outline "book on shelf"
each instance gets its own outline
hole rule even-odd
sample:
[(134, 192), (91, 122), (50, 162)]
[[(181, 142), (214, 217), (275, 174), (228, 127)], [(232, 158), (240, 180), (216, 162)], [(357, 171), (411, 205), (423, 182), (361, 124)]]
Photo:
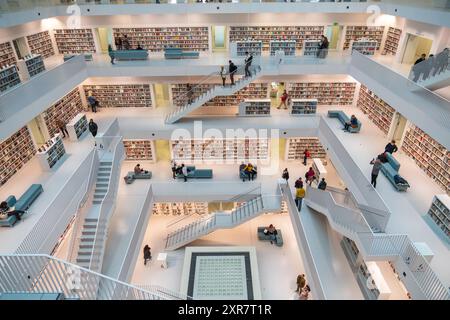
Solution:
[(194, 215), (192, 214), (204, 215), (209, 214), (208, 203), (206, 202), (158, 202), (153, 205), (152, 213), (156, 215)]
[(124, 139), (123, 141), (125, 149), (126, 156), (126, 160), (146, 160), (156, 162), (155, 149), (154, 141), (152, 140), (137, 139), (133, 140), (129, 139)]
[(122, 84), (116, 85), (84, 85), (83, 89), (86, 96), (90, 93), (99, 101), (99, 107), (152, 107), (151, 86), (150, 84), (130, 84), (128, 85)]
[(54, 35), (57, 47), (60, 54), (72, 54), (95, 53), (96, 49), (92, 29), (85, 28), (83, 29), (54, 29)]
[(15, 65), (17, 62), (11, 42), (3, 42), (5, 43), (0, 43), (0, 68), (7, 67), (12, 66), (10, 65)]
[(283, 51), (285, 56), (295, 56), (296, 50), (296, 41), (294, 40), (271, 40), (270, 43), (270, 56), (274, 56), (277, 51)]
[(318, 138), (312, 137), (297, 137), (295, 138), (289, 138), (287, 141), (285, 160), (290, 161), (294, 161), (299, 160), (303, 161), (304, 155), (304, 151), (307, 150), (310, 152), (311, 158), (326, 158), (326, 152), (324, 148), (320, 142)]
[(317, 55), (319, 48), (320, 40), (305, 40), (304, 42), (303, 55), (308, 56), (317, 56)]
[(0, 92), (6, 91), (11, 88), (21, 83), (21, 80), (16, 65), (12, 65), (10, 66), (6, 66), (0, 69)]
[(354, 97), (356, 86), (356, 82), (303, 82), (299, 83), (287, 83), (287, 91), (292, 99), (317, 99), (319, 105), (337, 105), (344, 106), (353, 105)]
[(314, 114), (317, 112), (317, 108), (318, 100), (316, 99), (292, 99), (291, 114), (292, 115), (296, 116), (297, 115)]
[(26, 56), (22, 59), (18, 61), (18, 64), (20, 72), (23, 78), (23, 79), (27, 80), (36, 75), (46, 70), (45, 67), (43, 59), (44, 58), (40, 55), (31, 54)]
[(36, 54), (40, 54), (43, 58), (47, 58), (54, 55), (55, 54), (52, 41), (50, 35), (48, 31), (43, 31), (38, 33), (30, 35), (26, 37), (31, 53)]
[(352, 41), (356, 41), (362, 39), (367, 39), (371, 41), (376, 41), (375, 50), (379, 50), (383, 36), (384, 32), (384, 26), (347, 26), (346, 31), (344, 45), (343, 49), (346, 50), (352, 47)]
[(434, 196), (430, 207), (427, 214), (433, 220), (437, 227), (441, 230), (448, 242), (450, 242), (450, 199), (449, 195), (445, 194), (440, 194)]
[(239, 104), (239, 116), (270, 116), (271, 104), (271, 100), (269, 99), (247, 99), (245, 100)]
[(402, 32), (402, 30), (397, 28), (391, 27), (389, 27), (382, 54), (385, 55), (389, 54), (392, 55), (396, 55), (398, 47)]
[(85, 114), (83, 113), (79, 113), (66, 125), (69, 135), (70, 140), (73, 141), (78, 141), (84, 133), (88, 131), (88, 122)]
[(248, 40), (250, 41), (237, 41), (235, 42), (236, 54), (238, 56), (245, 56), (247, 51), (248, 52), (250, 53), (254, 56), (261, 56), (262, 52), (262, 41), (252, 41)]
[(48, 171), (53, 168), (56, 163), (63, 157), (66, 152), (64, 146), (61, 136), (58, 132), (54, 137), (50, 139), (44, 144), (38, 148), (37, 152), (37, 156), (42, 169), (45, 171)]
[(358, 40), (352, 41), (352, 50), (358, 51), (359, 52), (364, 55), (374, 55), (377, 49), (377, 45), (378, 45), (377, 41), (373, 41), (368, 39), (362, 39)]

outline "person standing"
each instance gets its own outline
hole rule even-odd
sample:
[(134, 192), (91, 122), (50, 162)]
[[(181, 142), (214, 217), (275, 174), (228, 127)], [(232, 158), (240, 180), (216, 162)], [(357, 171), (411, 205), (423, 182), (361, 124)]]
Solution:
[(299, 274), (297, 277), (297, 282), (296, 280), (297, 285), (297, 289), (294, 291), (298, 292), (305, 287), (306, 283), (305, 274)]
[(123, 48), (126, 50), (130, 50), (131, 48), (128, 37), (126, 36), (128, 35), (124, 35), (122, 40)]
[(187, 168), (184, 163), (183, 163), (181, 167), (184, 180), (184, 182), (187, 182), (187, 178), (188, 174)]
[(280, 109), (281, 105), (284, 105), (284, 109), (288, 109), (286, 102), (287, 101), (289, 96), (288, 95), (286, 90), (284, 90), (282, 96), (281, 95), (281, 100), (279, 106), (278, 105), (277, 109)]
[(311, 155), (308, 149), (305, 149), (304, 154), (303, 163), (306, 167), (307, 163), (307, 159), (311, 157)]
[(324, 59), (326, 57), (329, 45), (329, 42), (327, 37), (323, 35), (322, 34), (321, 39), (319, 45), (319, 47), (317, 53), (317, 57), (320, 58)]
[(123, 46), (122, 42), (122, 38), (123, 37), (119, 36), (115, 39), (115, 45), (117, 50), (122, 50)]
[(89, 126), (89, 130), (94, 138), (95, 138), (97, 134), (98, 128), (97, 124), (92, 120), (94, 119), (90, 119)]
[(224, 66), (221, 66), (220, 75), (222, 80), (222, 84), (224, 88), (225, 87), (226, 79), (226, 72)]
[(374, 159), (369, 163), (373, 165), (373, 166), (371, 174), (371, 183), (375, 189), (376, 187), (376, 181), (380, 170), (382, 166), (382, 163), (379, 158), (375, 159)]
[(173, 176), (173, 179), (176, 179), (177, 165), (175, 161), (176, 160), (171, 160), (171, 168)]
[(234, 80), (234, 76), (237, 70), (237, 66), (230, 60), (229, 61), (229, 72), (231, 84), (232, 87), (235, 84)]
[(111, 64), (115, 65), (113, 64), (115, 64), (114, 61), (114, 53), (111, 45), (108, 45), (108, 53), (110, 57), (110, 60)]
[(313, 180), (315, 179), (315, 172), (313, 168), (311, 166), (308, 171), (305, 175), (306, 181), (307, 183), (308, 181), (311, 186)]
[(56, 122), (56, 124), (59, 129), (63, 135), (63, 138), (67, 137), (66, 136), (66, 135), (69, 136), (69, 134), (67, 130), (66, 125), (61, 119), (57, 119)]
[(287, 183), (289, 179), (289, 173), (287, 168), (286, 167), (283, 171), (282, 176), (282, 178), (286, 180)]
[(385, 152), (392, 154), (398, 150), (398, 148), (397, 148), (395, 140), (393, 140), (385, 146)]
[(251, 75), (250, 71), (249, 70), (250, 67), (253, 59), (253, 57), (249, 52), (245, 52), (246, 55), (245, 60), (245, 77), (250, 77)]
[(301, 211), (302, 202), (305, 196), (305, 189), (302, 187), (296, 189), (296, 193), (295, 202), (297, 206), (298, 211)]
[(416, 65), (420, 63), (421, 63), (421, 62), (426, 60), (426, 54), (422, 54), (420, 58), (415, 61), (414, 65)]
[(98, 101), (96, 99), (92, 94), (92, 92), (89, 92), (88, 97), (87, 99), (93, 113), (96, 113), (97, 111)]
[(147, 260), (151, 260), (151, 248), (147, 245), (146, 244), (143, 250), (144, 260), (144, 266), (146, 265), (147, 261)]
[(318, 185), (318, 189), (322, 190), (326, 190), (327, 184), (324, 177), (323, 179), (322, 177), (322, 179)]
[(295, 181), (295, 185), (294, 185), (296, 189), (301, 188), (303, 188), (303, 181), (301, 177), (298, 177), (300, 178)]

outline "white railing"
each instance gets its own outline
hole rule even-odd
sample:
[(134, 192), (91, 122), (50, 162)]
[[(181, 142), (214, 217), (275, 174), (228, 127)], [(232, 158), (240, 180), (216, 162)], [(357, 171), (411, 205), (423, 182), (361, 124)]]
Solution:
[(81, 200), (78, 206), (77, 212), (75, 216), (75, 220), (73, 224), (71, 237), (70, 239), (69, 250), (67, 254), (67, 260), (72, 263), (75, 263), (81, 238), (81, 233), (83, 229), (83, 225), (86, 215), (88, 211), (88, 206), (85, 204), (93, 197), (89, 197), (96, 182), (99, 164), (98, 152), (94, 148), (94, 156), (93, 156), (90, 168), (91, 168), (89, 175), (89, 180), (84, 189), (85, 196)]
[[(99, 299), (106, 300), (157, 300), (180, 299), (149, 288), (148, 289), (138, 287), (103, 275), (67, 262), (48, 255), (36, 254), (28, 255), (0, 255), (0, 264), (2, 271), (0, 274), (0, 293), (63, 293), (65, 299), (95, 300)], [(96, 283), (100, 283), (103, 285), (98, 288)]]
[(449, 290), (439, 279), (423, 256), (416, 248), (407, 235), (399, 234), (373, 233), (369, 225), (361, 213), (349, 208), (342, 207), (336, 203), (331, 192), (317, 189), (311, 187), (307, 187), (306, 194), (306, 204), (314, 208), (319, 205), (323, 214), (327, 216), (331, 224), (338, 231), (354, 241), (365, 259), (370, 260), (393, 260), (402, 259), (408, 266), (409, 270), (413, 276), (415, 281), (425, 297), (431, 300), (446, 300), (450, 299), (450, 294)]
[(39, 220), (14, 252), (18, 254), (35, 253), (50, 254), (57, 243), (59, 238), (67, 227), (77, 210), (80, 202), (85, 196), (85, 187), (89, 180), (89, 175), (91, 168), (92, 157), (95, 157), (95, 152), (93, 149), (74, 171), (64, 184), (62, 188), (49, 203)]
[(109, 139), (112, 141), (107, 143), (109, 147), (107, 151), (100, 160), (100, 162), (105, 161), (111, 161), (112, 165), (110, 174), (110, 178), (107, 192), (100, 206), (97, 224), (95, 231), (95, 236), (93, 244), (91, 258), (89, 266), (89, 269), (99, 272), (101, 271), (102, 263), (106, 240), (106, 236), (109, 220), (114, 210), (116, 201), (116, 196), (118, 187), (118, 183), (120, 179), (120, 170), (121, 164), (125, 157), (124, 146), (122, 142), (122, 136), (116, 137), (102, 137), (104, 141)]
[(188, 295), (173, 291), (163, 287), (155, 285), (136, 285), (136, 287), (141, 288), (149, 292), (156, 292), (160, 294), (162, 296), (164, 296), (168, 298), (168, 300), (193, 300), (193, 297), (192, 297)]

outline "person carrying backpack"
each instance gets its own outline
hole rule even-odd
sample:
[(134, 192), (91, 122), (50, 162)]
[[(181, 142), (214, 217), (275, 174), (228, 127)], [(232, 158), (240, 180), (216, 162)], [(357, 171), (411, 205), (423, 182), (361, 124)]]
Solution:
[(237, 66), (230, 60), (229, 61), (229, 70), (231, 85), (232, 87), (235, 83), (234, 80), (234, 76), (237, 70)]

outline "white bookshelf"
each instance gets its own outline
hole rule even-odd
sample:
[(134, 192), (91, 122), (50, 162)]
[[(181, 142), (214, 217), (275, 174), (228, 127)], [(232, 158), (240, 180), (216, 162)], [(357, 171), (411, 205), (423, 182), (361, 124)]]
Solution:
[(269, 139), (248, 138), (244, 139), (212, 139), (196, 140), (192, 139), (188, 140), (171, 140), (171, 149), (172, 159), (178, 162), (186, 161), (188, 163), (192, 163), (195, 161), (216, 160), (221, 162), (224, 161), (234, 163), (242, 161), (266, 160), (270, 157), (269, 148)]
[(383, 131), (384, 134), (387, 135), (390, 129), (395, 112), (395, 110), (388, 104), (381, 99), (365, 86), (361, 84), (361, 86), (357, 103), (357, 107), (361, 109), (378, 128)]
[(37, 153), (37, 157), (41, 166), (42, 170), (46, 171), (50, 171), (58, 161), (60, 159), (64, 156), (66, 152), (64, 146), (61, 136), (61, 134), (57, 134), (57, 135), (50, 139), (43, 145), (39, 147)]
[(16, 66), (14, 65), (9, 65), (11, 66), (6, 66), (0, 69), (0, 92), (6, 91), (7, 90), (21, 83), (20, 77)]
[(17, 62), (11, 42), (3, 42), (5, 43), (0, 43), (0, 67), (7, 67), (13, 65), (15, 65)]
[(320, 40), (305, 40), (304, 42), (303, 55), (308, 56), (317, 56), (317, 54), (319, 47)]
[(292, 99), (317, 99), (319, 105), (346, 106), (352, 106), (353, 104), (356, 87), (356, 82), (301, 82), (299, 83), (287, 83), (287, 91)]
[(326, 178), (327, 176), (327, 171), (324, 166), (321, 159), (315, 158), (312, 159), (312, 167), (315, 173), (315, 177), (317, 178), (317, 181), (319, 181), (323, 178)]
[(83, 89), (87, 98), (89, 91), (99, 102), (101, 107), (152, 107), (151, 86), (150, 84), (119, 84), (115, 85), (84, 85)]
[(28, 80), (32, 77), (40, 73), (45, 71), (45, 67), (42, 55), (39, 55), (31, 54), (18, 61), (18, 65), (19, 69), (21, 75), (24, 80)]
[(396, 55), (398, 47), (402, 32), (402, 30), (397, 28), (391, 27), (389, 27), (382, 54), (385, 55), (389, 54), (392, 55)]
[(351, 48), (352, 46), (352, 51), (354, 50), (359, 52), (364, 55), (374, 55), (377, 49), (378, 43), (379, 42), (368, 39), (361, 39), (353, 41), (352, 40)]
[(96, 51), (95, 43), (93, 34), (92, 29), (88, 28), (82, 29), (54, 29), (54, 35), (57, 47), (60, 54), (76, 54), (91, 53), (95, 53)]
[(428, 209), (428, 214), (440, 230), (441, 230), (448, 242), (450, 242), (450, 197), (446, 194), (440, 194), (434, 196), (429, 211)]
[(320, 159), (326, 158), (326, 154), (325, 150), (320, 142), (318, 138), (312, 137), (297, 137), (295, 138), (290, 138), (287, 140), (287, 144), (285, 158), (286, 161), (299, 161), (297, 160), (303, 161), (305, 148), (306, 150), (307, 148), (311, 155), (311, 158), (322, 158)]
[(283, 51), (285, 56), (295, 56), (296, 50), (296, 41), (294, 40), (271, 40), (270, 43), (270, 56), (274, 56), (277, 51)]
[(153, 140), (137, 139), (124, 139), (123, 141), (125, 149), (126, 156), (126, 160), (144, 160), (153, 162), (156, 162), (155, 145)]
[(88, 129), (88, 122), (85, 114), (83, 113), (78, 113), (66, 126), (67, 130), (69, 134), (69, 137), (71, 141), (78, 141), (82, 136)]
[(158, 202), (153, 205), (153, 209), (152, 213), (155, 215), (193, 215), (191, 214), (205, 215), (209, 213), (208, 206), (208, 202)]
[(296, 116), (308, 114), (314, 114), (317, 112), (317, 108), (318, 100), (316, 99), (292, 99), (292, 102), (291, 115)]
[(238, 56), (245, 56), (245, 52), (249, 52), (250, 53), (254, 56), (261, 56), (262, 52), (262, 41), (252, 41), (248, 40), (250, 41), (236, 41), (235, 44), (236, 51), (235, 55)]
[(0, 186), (4, 185), (12, 176), (16, 173), (31, 159), (32, 159), (36, 152), (34, 144), (30, 133), (26, 125), (6, 139), (0, 142)]
[(384, 32), (384, 26), (346, 26), (346, 31), (344, 44), (343, 49), (346, 50), (352, 47), (351, 45), (352, 41), (356, 41), (362, 39), (368, 39), (376, 42), (376, 50), (379, 50), (382, 40)]
[(271, 103), (271, 99), (254, 99), (250, 100), (246, 100), (240, 103), (239, 106), (239, 116), (244, 117), (248, 116), (255, 117), (265, 117), (270, 116)]
[(31, 53), (35, 54), (39, 54), (43, 56), (43, 58), (47, 58), (54, 55), (55, 54), (52, 41), (50, 35), (48, 31), (45, 31), (30, 35), (26, 37)]
[(436, 141), (418, 127), (414, 125), (410, 125), (406, 133), (401, 147), (404, 152), (413, 159), (420, 168), (429, 176), (448, 194), (450, 194), (450, 151)]

